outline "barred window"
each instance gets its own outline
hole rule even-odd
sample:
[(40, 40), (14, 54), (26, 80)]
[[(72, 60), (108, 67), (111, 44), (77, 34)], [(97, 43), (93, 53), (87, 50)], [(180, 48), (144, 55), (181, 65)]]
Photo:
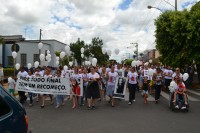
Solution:
[(21, 66), (26, 66), (27, 64), (27, 54), (21, 54)]
[(14, 61), (12, 56), (7, 56), (7, 62), (8, 60), (7, 65), (9, 67), (13, 67), (13, 63)]
[(33, 64), (35, 61), (39, 61), (39, 54), (34, 54), (33, 57)]

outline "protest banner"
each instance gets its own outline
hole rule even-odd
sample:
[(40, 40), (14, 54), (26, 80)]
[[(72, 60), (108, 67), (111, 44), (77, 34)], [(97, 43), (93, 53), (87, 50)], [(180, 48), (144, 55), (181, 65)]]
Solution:
[(123, 77), (117, 77), (115, 85), (115, 88), (113, 97), (115, 98), (119, 98), (124, 99), (125, 97), (126, 88), (127, 82), (127, 78)]
[[(21, 91), (36, 93), (45, 94), (65, 95), (70, 95), (71, 93), (72, 85), (70, 79), (71, 78), (54, 77), (34, 77), (30, 78), (26, 77), (19, 77), (16, 84), (16, 90)], [(80, 88), (81, 88), (80, 92), (81, 90), (80, 97), (83, 94), (81, 86)], [(80, 86), (82, 82), (80, 80)]]

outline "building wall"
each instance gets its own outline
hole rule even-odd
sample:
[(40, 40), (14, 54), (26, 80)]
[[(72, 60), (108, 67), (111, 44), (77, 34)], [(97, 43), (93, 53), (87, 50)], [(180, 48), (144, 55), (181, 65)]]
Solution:
[[(33, 67), (34, 65), (34, 54), (39, 54), (38, 43), (31, 41), (23, 41), (21, 42), (17, 42), (17, 43), (20, 47), (20, 49), (18, 53), (17, 54), (16, 63), (22, 64), (21, 63), (21, 54), (26, 54), (26, 67), (28, 63), (31, 63)], [(51, 66), (56, 67), (56, 60), (55, 51), (60, 51), (64, 50), (65, 44), (59, 42), (55, 40), (50, 40), (46, 41), (47, 40), (43, 41), (43, 46), (41, 50), (41, 54), (44, 54), (45, 56), (45, 52), (46, 50), (50, 50), (51, 57), (51, 62), (48, 63), (48, 62), (44, 60), (40, 62), (42, 66), (47, 66), (47, 65)], [(8, 67), (8, 59), (7, 61), (8, 56), (12, 56), (12, 53), (11, 48), (12, 44), (6, 44), (5, 47), (5, 63), (5, 67)]]
[(156, 50), (155, 53), (155, 58), (156, 58), (160, 57), (160, 54), (158, 50)]

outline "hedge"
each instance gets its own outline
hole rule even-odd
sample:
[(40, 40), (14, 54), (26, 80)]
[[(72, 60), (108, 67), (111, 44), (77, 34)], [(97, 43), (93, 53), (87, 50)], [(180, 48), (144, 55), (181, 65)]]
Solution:
[(9, 77), (14, 75), (14, 68), (3, 68), (4, 76), (5, 77)]

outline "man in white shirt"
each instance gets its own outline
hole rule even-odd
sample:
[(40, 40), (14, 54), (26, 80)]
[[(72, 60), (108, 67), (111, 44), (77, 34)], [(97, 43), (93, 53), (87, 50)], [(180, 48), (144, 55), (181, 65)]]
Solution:
[[(20, 77), (27, 77), (28, 75), (28, 74), (25, 70), (23, 65), (20, 69), (20, 70), (17, 75), (18, 79)], [(26, 101), (27, 98), (24, 91), (18, 91), (18, 93), (20, 97), (20, 103), (24, 104), (23, 103)]]

